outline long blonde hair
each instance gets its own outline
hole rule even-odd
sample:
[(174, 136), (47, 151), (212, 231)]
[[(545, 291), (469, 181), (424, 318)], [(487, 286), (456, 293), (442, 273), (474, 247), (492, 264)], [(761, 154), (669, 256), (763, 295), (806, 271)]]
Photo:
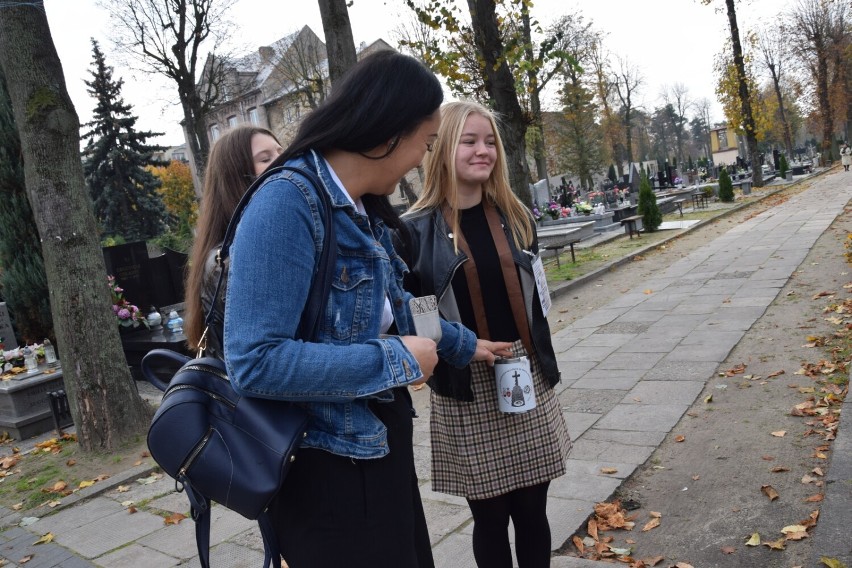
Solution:
[[(460, 221), (457, 174), (455, 164), (455, 158), (465, 123), (471, 113), (479, 114), (489, 121), (495, 136), (497, 155), (494, 167), (488, 179), (483, 184), (483, 197), (502, 211), (510, 227), (516, 247), (520, 249), (527, 248), (533, 240), (533, 227), (529, 211), (512, 191), (509, 181), (505, 152), (494, 113), (479, 103), (467, 101), (456, 101), (441, 106), (441, 123), (432, 152), (426, 154), (424, 163), (425, 175), (423, 190), (418, 200), (411, 206), (409, 213), (430, 209), (440, 209), (445, 201), (450, 207), (450, 226), (454, 234), (460, 234)], [(456, 253), (459, 247), (455, 244)]]

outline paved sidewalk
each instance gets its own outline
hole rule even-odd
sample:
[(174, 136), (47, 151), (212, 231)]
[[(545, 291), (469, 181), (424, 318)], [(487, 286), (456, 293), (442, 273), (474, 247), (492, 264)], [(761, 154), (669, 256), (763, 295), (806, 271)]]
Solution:
[[(812, 188), (739, 225), (670, 266), (665, 272), (641, 284), (554, 335), (554, 343), (564, 380), (556, 387), (574, 443), (566, 475), (552, 482), (548, 504), (554, 547), (560, 546), (589, 517), (595, 503), (606, 500), (637, 467), (644, 463), (684, 414), (736, 344), (764, 312), (819, 238), (852, 197), (852, 186), (834, 182), (831, 174), (814, 181)], [(29, 553), (34, 555), (24, 568), (99, 566), (103, 568), (197, 566), (193, 523), (188, 519), (176, 526), (166, 526), (156, 511), (187, 513), (186, 497), (175, 493), (173, 481), (166, 478), (143, 484), (147, 471), (136, 471), (122, 479), (112, 479), (111, 489), (81, 500), (45, 518), (24, 520), (25, 527), (16, 526), (22, 519), (14, 513), (0, 510), (2, 526), (12, 526), (0, 535), (0, 555), (15, 567)], [(415, 450), (422, 492), (437, 568), (475, 568), (470, 542), (472, 523), (465, 500), (431, 491), (429, 476), (430, 446), (426, 414), (415, 425)], [(263, 549), (255, 524), (218, 506), (213, 509), (211, 564), (216, 567), (260, 567)], [(849, 482), (852, 472), (850, 435), (841, 429), (834, 460), (830, 466), (824, 506), (815, 538), (831, 538), (839, 544), (845, 543), (851, 518)], [(594, 567), (600, 563), (559, 556), (550, 565), (557, 568)], [(54, 543), (34, 547), (32, 543), (48, 531), (55, 535)], [(129, 514), (123, 502), (144, 503), (147, 510)], [(603, 466), (617, 469), (614, 475), (601, 474)], [(130, 488), (125, 493), (117, 490), (119, 483)]]

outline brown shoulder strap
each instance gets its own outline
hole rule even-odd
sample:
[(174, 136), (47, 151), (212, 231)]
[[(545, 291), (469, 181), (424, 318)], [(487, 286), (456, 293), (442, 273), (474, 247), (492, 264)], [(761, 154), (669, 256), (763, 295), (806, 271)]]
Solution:
[[(502, 228), (502, 224), (495, 208), (486, 200), (483, 205), (493, 241), (497, 250), (515, 324), (523, 344), (528, 353), (532, 353), (532, 342), (524, 304), (523, 296), (517, 272), (506, 235)], [(480, 280), (473, 255), (460, 229), (459, 234), (454, 236), (460, 250), (466, 255), (467, 259), (463, 264), (473, 310), (478, 329), (478, 336), (483, 339), (491, 340), (488, 327)], [(450, 217), (448, 204), (442, 207), (442, 214), (448, 226)]]

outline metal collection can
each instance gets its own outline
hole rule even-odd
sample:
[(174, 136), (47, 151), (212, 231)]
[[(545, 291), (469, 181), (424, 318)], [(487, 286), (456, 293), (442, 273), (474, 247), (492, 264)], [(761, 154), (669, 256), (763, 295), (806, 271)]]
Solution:
[(516, 358), (503, 358), (495, 360), (494, 366), (499, 410), (505, 413), (524, 413), (536, 408), (535, 392), (529, 359), (525, 356)]

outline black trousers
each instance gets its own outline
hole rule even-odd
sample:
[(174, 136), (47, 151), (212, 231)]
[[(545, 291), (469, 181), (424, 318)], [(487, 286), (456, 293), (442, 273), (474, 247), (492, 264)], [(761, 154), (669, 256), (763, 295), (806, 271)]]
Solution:
[(371, 409), (387, 427), (390, 453), (383, 458), (360, 460), (339, 456), (320, 450), (305, 448), (300, 450), (280, 494), (269, 508), (284, 558), (291, 568), (434, 568), (434, 563), (414, 466), (412, 408), (410, 393), (406, 388), (394, 389), (394, 401), (389, 403), (371, 403)]

